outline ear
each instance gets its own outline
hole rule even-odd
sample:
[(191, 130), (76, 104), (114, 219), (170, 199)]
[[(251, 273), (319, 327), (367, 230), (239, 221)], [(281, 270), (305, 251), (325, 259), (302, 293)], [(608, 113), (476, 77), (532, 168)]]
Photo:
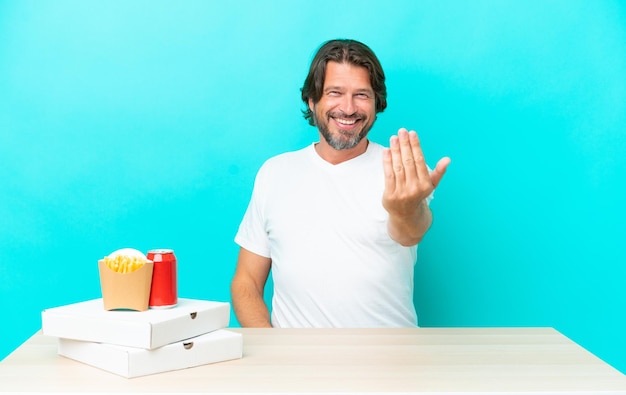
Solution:
[(309, 98), (308, 100), (308, 104), (309, 108), (313, 113), (314, 111), (314, 103), (312, 99), (313, 98)]

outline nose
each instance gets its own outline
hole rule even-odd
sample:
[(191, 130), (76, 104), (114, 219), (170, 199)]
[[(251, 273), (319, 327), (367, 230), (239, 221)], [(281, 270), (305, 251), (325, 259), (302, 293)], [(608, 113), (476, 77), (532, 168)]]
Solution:
[(340, 109), (343, 112), (348, 115), (353, 115), (356, 111), (356, 106), (354, 98), (352, 95), (343, 95), (341, 102)]

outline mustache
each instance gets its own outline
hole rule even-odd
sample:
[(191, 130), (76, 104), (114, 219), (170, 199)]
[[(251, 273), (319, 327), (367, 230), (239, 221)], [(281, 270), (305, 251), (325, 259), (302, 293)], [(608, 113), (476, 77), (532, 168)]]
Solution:
[(354, 119), (362, 119), (366, 117), (366, 115), (361, 113), (357, 113), (349, 114), (339, 111), (331, 111), (327, 113), (327, 118), (333, 118)]

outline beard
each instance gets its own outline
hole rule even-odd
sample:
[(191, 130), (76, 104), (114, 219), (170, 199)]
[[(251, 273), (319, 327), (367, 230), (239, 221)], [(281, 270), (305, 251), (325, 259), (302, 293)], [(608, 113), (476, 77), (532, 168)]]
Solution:
[(353, 133), (341, 130), (334, 133), (330, 131), (329, 124), (329, 119), (334, 118), (353, 119), (362, 120), (368, 118), (363, 114), (358, 113), (351, 115), (346, 115), (345, 113), (333, 112), (329, 112), (324, 119), (318, 118), (317, 114), (313, 112), (314, 121), (317, 126), (319, 131), (329, 145), (336, 150), (344, 150), (354, 148), (362, 139), (366, 137), (373, 125), (373, 122), (369, 123), (364, 123), (360, 132), (356, 133)]

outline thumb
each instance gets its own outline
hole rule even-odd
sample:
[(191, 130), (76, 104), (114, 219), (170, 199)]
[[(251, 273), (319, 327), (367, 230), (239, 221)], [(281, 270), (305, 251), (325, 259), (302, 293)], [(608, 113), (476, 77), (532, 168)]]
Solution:
[(443, 177), (451, 160), (449, 157), (442, 157), (438, 162), (434, 170), (430, 173), (431, 182), (434, 188), (436, 188)]

